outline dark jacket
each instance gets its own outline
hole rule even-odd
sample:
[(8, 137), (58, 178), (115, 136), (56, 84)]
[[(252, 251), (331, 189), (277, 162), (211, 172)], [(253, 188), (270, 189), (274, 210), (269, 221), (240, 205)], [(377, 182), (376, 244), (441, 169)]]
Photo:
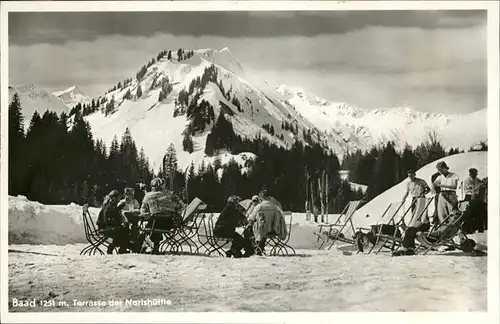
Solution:
[(102, 209), (99, 214), (97, 224), (100, 229), (112, 227), (119, 226), (121, 225), (123, 220), (121, 212), (116, 203), (108, 202)]
[(244, 215), (237, 207), (234, 203), (228, 203), (225, 207), (221, 212), (215, 225), (214, 231), (234, 231), (236, 227), (241, 226), (239, 225), (246, 221), (246, 217)]

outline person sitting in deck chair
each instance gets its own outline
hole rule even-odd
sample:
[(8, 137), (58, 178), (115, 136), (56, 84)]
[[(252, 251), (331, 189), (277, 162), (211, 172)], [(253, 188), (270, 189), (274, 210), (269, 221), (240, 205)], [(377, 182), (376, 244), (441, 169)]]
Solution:
[(113, 190), (105, 197), (103, 205), (98, 217), (97, 223), (98, 229), (105, 229), (114, 228), (110, 235), (113, 239), (112, 243), (108, 247), (107, 254), (112, 254), (114, 249), (117, 247), (119, 248), (118, 254), (126, 253), (128, 248), (130, 247), (130, 240), (128, 228), (128, 220), (123, 215), (118, 207), (119, 197), (119, 193), (117, 190)]
[[(248, 230), (246, 230), (242, 236), (234, 230), (238, 227), (245, 226), (247, 223), (247, 219), (238, 206), (240, 199), (236, 196), (232, 196), (228, 198), (226, 205), (223, 210), (222, 210), (214, 227), (214, 236), (222, 238), (232, 238), (232, 243), (230, 249), (226, 253), (227, 258), (232, 256), (236, 258), (242, 257), (248, 257), (254, 254), (254, 251)], [(241, 249), (245, 249), (245, 253), (242, 255)]]
[[(149, 220), (145, 228), (150, 228), (154, 225), (154, 229), (165, 230), (172, 229), (180, 225), (181, 219), (181, 211), (185, 206), (181, 199), (171, 191), (165, 189), (165, 185), (161, 178), (154, 178), (151, 182), (151, 191), (146, 194), (143, 200), (140, 212), (142, 217)], [(163, 236), (161, 233), (152, 233), (151, 240), (154, 244), (152, 253), (156, 255), (159, 251), (159, 246)], [(149, 219), (156, 215), (161, 215), (163, 216), (156, 219)]]
[(283, 240), (287, 237), (287, 230), (286, 223), (281, 206), (275, 203), (278, 202), (265, 190), (263, 190), (260, 195), (262, 202), (255, 207), (248, 219), (249, 224), (252, 228), (257, 246), (257, 254), (261, 255), (264, 250), (267, 236), (272, 235), (276, 235)]

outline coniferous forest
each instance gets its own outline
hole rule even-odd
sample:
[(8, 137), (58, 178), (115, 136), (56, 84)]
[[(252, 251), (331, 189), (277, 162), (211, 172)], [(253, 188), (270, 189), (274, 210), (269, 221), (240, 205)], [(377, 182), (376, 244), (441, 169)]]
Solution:
[[(152, 170), (143, 150), (137, 147), (129, 130), (114, 139), (109, 150), (100, 139), (93, 138), (90, 126), (78, 111), (70, 117), (63, 113), (59, 116), (52, 112), (45, 112), (41, 117), (37, 112), (32, 116), (26, 131), (20, 102), (16, 93), (9, 107), (9, 195), (25, 195), (30, 200), (46, 204), (67, 204), (72, 203), (99, 206), (104, 196), (113, 189), (121, 191), (126, 187), (135, 187), (138, 200), (142, 197), (138, 184), (144, 182), (147, 186), (154, 175), (166, 179), (168, 186), (187, 201), (198, 197), (207, 203), (210, 211), (220, 211), (229, 195), (238, 195), (247, 199), (265, 187), (282, 203), (285, 209), (299, 212), (304, 211), (306, 199), (328, 213), (339, 213), (349, 201), (363, 198), (366, 202), (405, 179), (408, 169), (417, 169), (442, 157), (463, 152), (457, 149), (444, 150), (436, 134), (430, 133), (426, 141), (414, 149), (407, 145), (401, 153), (390, 142), (365, 152), (358, 151), (347, 155), (340, 161), (335, 154), (314, 143), (307, 144), (297, 141), (289, 148), (278, 147), (263, 138), (252, 140), (241, 137), (234, 133), (230, 119), (220, 114), (207, 138), (205, 152), (207, 156), (216, 156), (221, 150), (233, 153), (252, 152), (258, 157), (241, 166), (233, 160), (223, 166), (217, 157), (213, 164), (192, 165), (182, 172), (177, 164), (176, 149), (193, 150), (190, 137), (196, 128), (186, 133), (183, 148), (168, 147), (160, 170)], [(354, 191), (348, 182), (340, 179), (339, 170), (350, 170), (350, 181), (368, 186), (368, 192)], [(483, 144), (481, 150), (487, 150), (487, 145)], [(223, 168), (222, 177), (217, 170)], [(201, 109), (191, 107), (195, 112)]]

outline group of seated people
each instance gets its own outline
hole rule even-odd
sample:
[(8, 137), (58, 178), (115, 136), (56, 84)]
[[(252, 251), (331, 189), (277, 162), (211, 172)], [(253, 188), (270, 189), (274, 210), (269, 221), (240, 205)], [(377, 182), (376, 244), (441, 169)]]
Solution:
[[(264, 189), (259, 195), (253, 196), (249, 206), (246, 210), (240, 203), (241, 199), (235, 195), (228, 198), (226, 205), (220, 214), (214, 228), (214, 236), (222, 238), (229, 238), (233, 240), (230, 249), (226, 251), (226, 256), (235, 258), (244, 257), (248, 257), (255, 254), (262, 255), (264, 250), (267, 238), (271, 235), (276, 235), (283, 240), (288, 234), (281, 204)], [(242, 234), (238, 233), (237, 228), (243, 228)]]
[[(164, 181), (158, 177), (151, 181), (151, 191), (147, 192), (141, 204), (135, 198), (135, 190), (131, 188), (124, 188), (124, 198), (120, 200), (120, 193), (116, 190), (112, 190), (104, 199), (102, 208), (98, 216), (97, 225), (100, 230), (104, 230), (112, 240), (106, 252), (111, 255), (117, 247), (119, 254), (131, 252), (136, 253), (144, 252), (143, 248), (145, 235), (139, 226), (140, 222), (147, 222), (144, 229), (152, 229), (167, 230), (178, 227), (182, 221), (182, 211), (186, 205), (175, 193), (166, 189)], [(253, 196), (247, 209), (240, 204), (241, 200), (238, 196), (230, 196), (214, 227), (214, 237), (232, 239), (231, 247), (226, 253), (226, 257), (247, 257), (255, 254), (262, 255), (268, 235), (275, 235), (284, 239), (287, 234), (286, 224), (284, 219), (282, 206), (278, 201), (268, 194), (267, 190), (262, 190), (259, 195)], [(153, 244), (152, 254), (158, 254), (160, 244), (163, 238), (161, 233), (153, 232), (150, 237)], [(236, 228), (243, 228), (243, 233), (239, 234)], [(163, 216), (152, 218), (151, 216), (160, 214)]]
[[(112, 254), (116, 247), (119, 254), (130, 252), (137, 253), (141, 252), (145, 236), (140, 229), (138, 222), (147, 221), (146, 228), (151, 228), (154, 221), (154, 228), (157, 229), (167, 230), (173, 228), (179, 224), (181, 220), (181, 212), (185, 206), (184, 202), (174, 193), (166, 189), (164, 181), (160, 178), (156, 178), (151, 181), (151, 191), (146, 193), (141, 206), (135, 198), (135, 190), (132, 188), (125, 188), (124, 193), (124, 198), (120, 200), (120, 193), (116, 190), (112, 190), (104, 199), (103, 205), (98, 217), (97, 225), (100, 230), (109, 230), (109, 236), (113, 239), (107, 250), (107, 254)], [(159, 247), (162, 237), (162, 233), (153, 233), (150, 238), (153, 243), (153, 253), (159, 253)], [(153, 220), (150, 216), (161, 214), (166, 217), (157, 218)]]
[[(466, 233), (483, 232), (487, 226), (487, 215), (485, 189), (488, 179), (479, 180), (477, 169), (473, 168), (469, 169), (469, 177), (463, 181), (464, 201), (468, 202), (466, 210), (460, 210), (457, 192), (459, 188), (459, 178), (457, 174), (450, 171), (446, 163), (443, 161), (436, 164), (437, 172), (431, 176), (432, 190), (427, 184), (425, 180), (418, 178), (413, 170), (408, 171), (408, 181), (403, 201), (410, 195), (412, 199), (411, 204), (412, 220), (408, 225), (403, 224), (404, 233), (402, 243), (402, 248), (395, 252), (394, 256), (415, 254), (415, 241), (420, 233), (428, 232), (433, 224), (436, 229), (425, 238), (432, 241), (444, 235), (454, 235), (450, 231), (458, 232), (457, 223), (458, 217), (463, 217), (463, 223), (461, 229)], [(418, 204), (423, 202), (418, 198), (422, 198), (429, 193), (433, 193), (435, 211), (431, 221), (426, 210), (422, 211), (418, 208)], [(462, 245), (468, 242), (465, 237), (459, 236)]]

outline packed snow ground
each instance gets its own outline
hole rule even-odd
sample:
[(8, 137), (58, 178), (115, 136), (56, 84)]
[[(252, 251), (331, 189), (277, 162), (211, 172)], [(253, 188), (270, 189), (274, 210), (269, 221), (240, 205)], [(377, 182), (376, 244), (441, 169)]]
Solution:
[[(330, 251), (301, 250), (296, 257), (253, 257), (245, 259), (229, 259), (220, 257), (184, 256), (121, 255), (84, 257), (78, 255), (81, 245), (54, 246), (49, 245), (37, 246), (18, 245), (9, 247), (17, 251), (9, 253), (9, 308), (11, 312), (34, 311), (196, 311), (440, 311), (487, 311), (487, 278), (486, 271), (487, 257), (466, 257), (458, 255), (401, 257), (393, 258), (386, 255), (356, 255), (334, 249)], [(53, 300), (47, 307), (38, 306), (34, 308), (12, 307), (12, 298), (24, 299)], [(161, 298), (170, 300), (171, 305), (153, 306), (134, 306), (125, 304), (125, 299), (140, 300), (153, 300)], [(98, 307), (73, 305), (75, 300), (81, 302), (119, 300), (123, 301), (122, 305)], [(66, 302), (69, 306), (59, 306), (60, 301)]]

